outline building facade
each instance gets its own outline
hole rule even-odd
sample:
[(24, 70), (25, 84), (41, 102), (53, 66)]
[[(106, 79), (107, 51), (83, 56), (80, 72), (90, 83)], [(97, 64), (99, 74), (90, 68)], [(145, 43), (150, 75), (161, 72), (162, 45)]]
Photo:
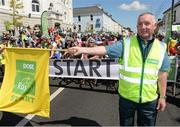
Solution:
[[(163, 17), (163, 24), (161, 25), (161, 29), (160, 27), (162, 33), (165, 33), (168, 29), (168, 25), (170, 24), (171, 20), (171, 8), (167, 9), (165, 12), (164, 10)], [(180, 1), (178, 2), (174, 5), (173, 14), (173, 19), (172, 22), (173, 20), (172, 25), (175, 26), (180, 26)]]
[(97, 5), (97, 6), (86, 7), (74, 8), (73, 11), (73, 26), (74, 26), (73, 30), (76, 32), (111, 32), (120, 33), (121, 35), (123, 27), (111, 17), (113, 16), (111, 15), (104, 11), (104, 10), (101, 6)]
[[(22, 3), (24, 7), (21, 9), (17, 10), (19, 15), (23, 17), (21, 21), (22, 21), (23, 26), (31, 26), (31, 27), (38, 24), (39, 26), (41, 23), (41, 16), (42, 12), (47, 11), (48, 11), (49, 16), (48, 14), (49, 27), (53, 27), (55, 23), (60, 23), (62, 28), (65, 30), (72, 29), (73, 23), (73, 13), (72, 0), (16, 0), (17, 2)], [(10, 8), (10, 4), (8, 3), (12, 0), (0, 0), (0, 33), (1, 33), (6, 30), (4, 22), (13, 20), (11, 15), (12, 13), (12, 8)]]

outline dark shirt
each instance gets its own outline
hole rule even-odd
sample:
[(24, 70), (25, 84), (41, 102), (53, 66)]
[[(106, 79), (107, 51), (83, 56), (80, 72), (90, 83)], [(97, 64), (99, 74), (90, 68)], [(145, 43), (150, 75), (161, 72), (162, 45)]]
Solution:
[(142, 54), (143, 61), (144, 63), (146, 59), (152, 46), (154, 39), (154, 38), (151, 39), (146, 42), (143, 40), (137, 35), (137, 39), (140, 47), (141, 54)]

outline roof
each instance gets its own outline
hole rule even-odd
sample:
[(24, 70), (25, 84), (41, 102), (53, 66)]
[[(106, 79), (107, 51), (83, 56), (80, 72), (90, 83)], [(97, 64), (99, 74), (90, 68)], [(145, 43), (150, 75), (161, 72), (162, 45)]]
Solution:
[[(178, 7), (179, 5), (180, 7), (180, 2), (179, 0), (176, 4), (175, 2), (174, 8)], [(165, 11), (162, 13), (164, 14), (172, 9), (170, 8), (172, 7), (169, 8)]]
[(93, 6), (83, 7), (73, 8), (73, 17), (82, 16), (82, 15), (97, 14), (98, 13), (107, 15), (109, 17), (115, 22), (119, 24), (121, 26), (123, 26), (114, 19), (113, 18), (111, 14), (105, 11), (104, 10), (102, 6), (100, 5), (97, 5)]
[(108, 13), (104, 12), (103, 8), (100, 6), (91, 6), (89, 7), (84, 7), (74, 8), (73, 10), (73, 14), (74, 16), (83, 15), (91, 14), (92, 12), (92, 14), (95, 13), (106, 13), (106, 14)]

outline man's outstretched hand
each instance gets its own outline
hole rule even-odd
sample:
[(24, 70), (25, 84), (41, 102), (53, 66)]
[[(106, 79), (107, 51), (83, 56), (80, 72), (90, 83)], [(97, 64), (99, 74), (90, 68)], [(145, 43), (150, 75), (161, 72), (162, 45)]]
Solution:
[(82, 50), (83, 52), (83, 48), (81, 47), (72, 47), (68, 49), (67, 49), (65, 53), (63, 54), (65, 55), (72, 56), (76, 56), (83, 53)]

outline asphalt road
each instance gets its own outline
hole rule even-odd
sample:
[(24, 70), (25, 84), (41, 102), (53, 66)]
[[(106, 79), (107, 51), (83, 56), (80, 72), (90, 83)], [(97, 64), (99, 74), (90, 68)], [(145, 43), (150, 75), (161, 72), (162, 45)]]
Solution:
[[(51, 80), (50, 79), (51, 107), (50, 114), (50, 118), (45, 118), (37, 116), (24, 114), (18, 114), (6, 112), (0, 112), (0, 126), (64, 126), (83, 126), (87, 125), (96, 126), (119, 126), (118, 101), (118, 94), (116, 93), (114, 88), (109, 88), (106, 91), (106, 86), (100, 83), (98, 86), (91, 89), (90, 85), (83, 86), (80, 89), (78, 84), (72, 83), (67, 85), (62, 82), (63, 87), (58, 85), (59, 79)], [(171, 93), (171, 86), (168, 86), (167, 97), (167, 108), (165, 111), (158, 114), (157, 123), (156, 125), (161, 126), (180, 126), (180, 95), (178, 95), (174, 98)], [(176, 93), (180, 93), (180, 88), (178, 88)], [(109, 83), (105, 82), (106, 83), (109, 85)]]

